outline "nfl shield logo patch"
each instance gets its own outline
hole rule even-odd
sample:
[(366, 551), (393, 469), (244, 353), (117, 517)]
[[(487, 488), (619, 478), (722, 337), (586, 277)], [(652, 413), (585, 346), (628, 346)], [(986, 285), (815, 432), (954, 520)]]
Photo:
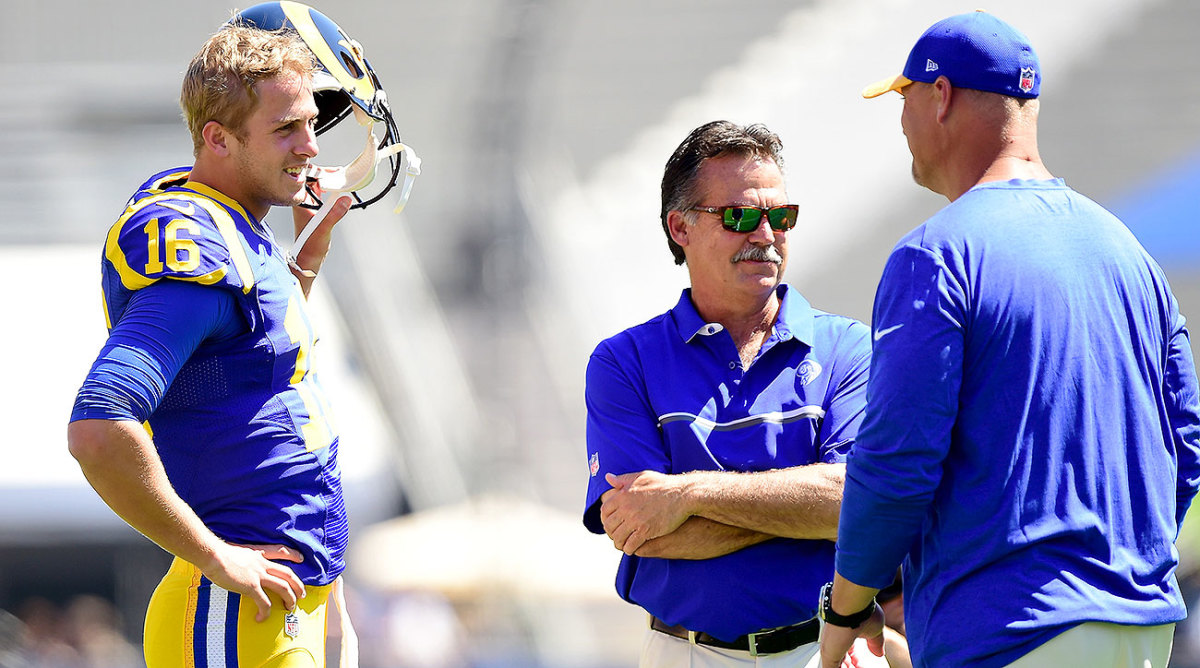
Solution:
[(590, 458), (589, 463), (590, 476), (595, 477), (598, 473), (600, 467), (598, 457), (598, 453), (593, 453)]
[(299, 634), (299, 628), (300, 620), (298, 614), (293, 611), (288, 611), (285, 616), (285, 620), (284, 633), (290, 638), (295, 639)]
[(1029, 67), (1022, 67), (1020, 74), (1020, 78), (1019, 87), (1022, 91), (1028, 93), (1034, 88), (1035, 73), (1034, 69)]

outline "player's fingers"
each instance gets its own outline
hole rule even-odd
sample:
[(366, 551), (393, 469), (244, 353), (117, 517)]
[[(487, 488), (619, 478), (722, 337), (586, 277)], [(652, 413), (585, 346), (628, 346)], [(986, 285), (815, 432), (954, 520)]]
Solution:
[(285, 610), (294, 610), (299, 597), (298, 592), (293, 589), (290, 583), (283, 579), (268, 576), (262, 579), (263, 587), (278, 596)]
[(260, 623), (266, 620), (270, 614), (271, 602), (265, 590), (260, 586), (255, 586), (249, 594), (257, 609), (255, 620)]
[(289, 568), (281, 564), (273, 564), (268, 572), (284, 584), (296, 599), (302, 598), (307, 594), (303, 583), (297, 575)]
[(342, 195), (334, 204), (321, 222), (321, 226), (327, 229), (339, 222), (346, 214), (350, 209), (352, 202), (350, 196)]

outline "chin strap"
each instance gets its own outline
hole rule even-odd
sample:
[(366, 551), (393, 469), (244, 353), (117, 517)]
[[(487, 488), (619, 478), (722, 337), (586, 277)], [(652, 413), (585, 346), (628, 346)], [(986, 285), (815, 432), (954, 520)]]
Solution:
[(408, 201), (415, 178), (421, 174), (421, 160), (412, 148), (402, 143), (398, 143), (388, 148), (399, 147), (401, 167), (405, 174), (404, 181), (401, 186), (399, 199), (393, 210), (393, 214), (400, 214)]
[(308, 239), (327, 215), (337, 201), (337, 197), (325, 197), (321, 207), (315, 213), (298, 235), (288, 255), (288, 266), (302, 275), (309, 278), (315, 278), (317, 273), (300, 267), (296, 258), (303, 248)]
[(398, 201), (393, 210), (395, 214), (401, 213), (407, 203), (415, 178), (420, 175), (421, 160), (410, 146), (397, 142), (381, 150), (377, 148), (378, 140), (373, 131), (374, 121), (357, 107), (354, 107), (356, 120), (367, 129), (366, 147), (351, 163), (340, 167), (309, 166), (306, 177), (318, 181), (322, 194), (322, 205), (297, 236), (288, 258), (289, 266), (308, 278), (315, 277), (315, 273), (300, 267), (296, 262), (296, 258), (311, 235), (323, 220), (340, 195), (365, 188), (373, 182), (379, 163), (398, 154), (402, 170), (405, 175)]

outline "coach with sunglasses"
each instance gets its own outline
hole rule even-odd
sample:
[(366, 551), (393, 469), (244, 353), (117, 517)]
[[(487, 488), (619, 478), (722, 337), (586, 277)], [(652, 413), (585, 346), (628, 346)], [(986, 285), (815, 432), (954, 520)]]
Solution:
[(661, 222), (676, 263), (687, 265), (691, 285), (670, 311), (602, 342), (591, 356), (586, 375), (587, 443), (590, 476), (584, 521), (589, 531), (606, 533), (624, 554), (615, 581), (619, 595), (649, 612), (649, 626), (642, 653), (641, 666), (802, 666), (815, 658), (820, 625), (816, 617), (820, 587), (831, 577), (845, 462), (863, 416), (870, 350), (869, 329), (859, 321), (814, 310), (799, 293), (782, 282), (788, 251), (788, 232), (797, 224), (798, 206), (789, 203), (783, 179), (780, 139), (763, 125), (740, 126), (720, 120), (694, 129), (668, 160), (662, 182)]

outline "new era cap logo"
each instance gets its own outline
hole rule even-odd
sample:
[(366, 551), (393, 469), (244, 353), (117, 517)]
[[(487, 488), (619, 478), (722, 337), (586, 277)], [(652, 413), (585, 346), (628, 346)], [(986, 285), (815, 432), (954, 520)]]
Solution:
[(939, 68), (938, 64), (930, 59), (927, 59), (925, 70), (927, 72), (935, 71)]

